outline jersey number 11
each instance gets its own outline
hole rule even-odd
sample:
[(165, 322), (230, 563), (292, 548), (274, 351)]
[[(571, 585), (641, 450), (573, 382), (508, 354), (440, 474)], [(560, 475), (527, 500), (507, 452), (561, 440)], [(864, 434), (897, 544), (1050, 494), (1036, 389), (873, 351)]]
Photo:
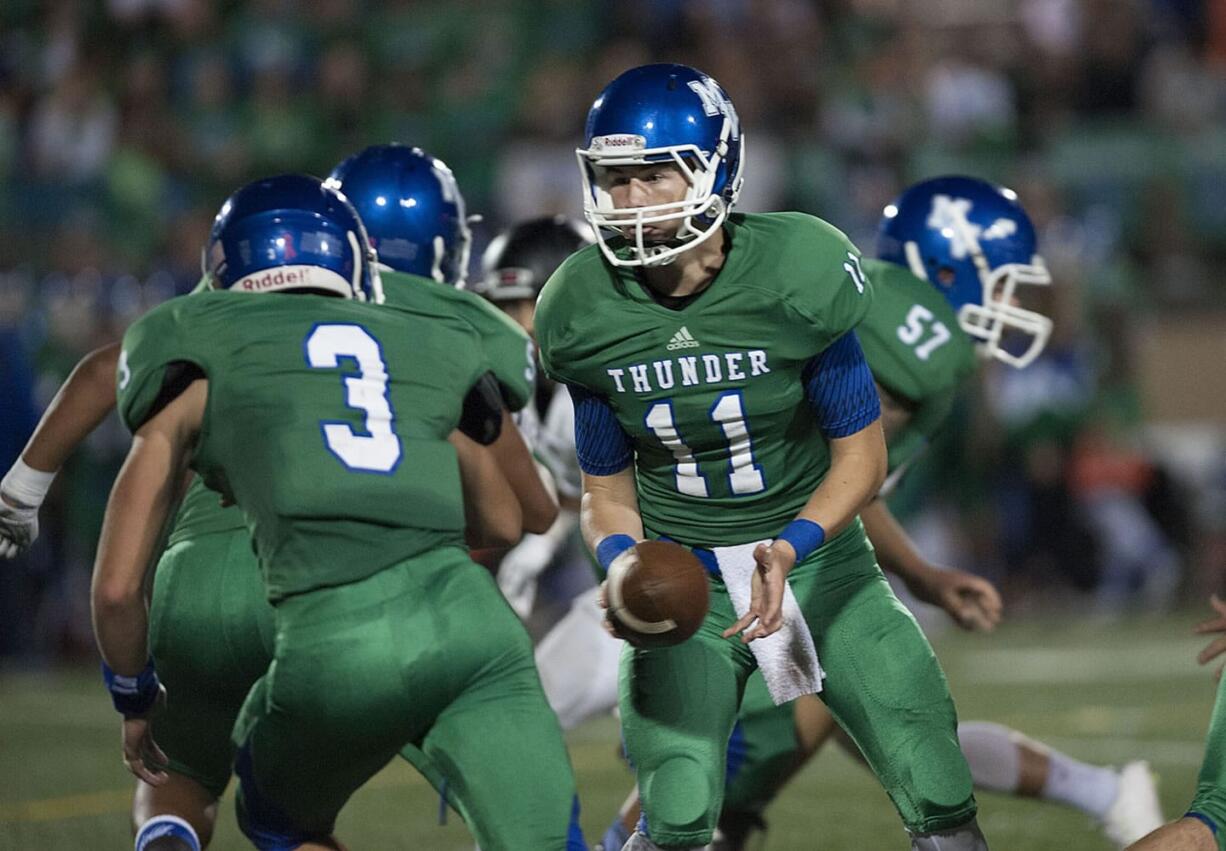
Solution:
[[(728, 443), (729, 470), (728, 475), (730, 491), (735, 495), (749, 495), (766, 489), (761, 469), (755, 462), (744, 410), (742, 392), (730, 391), (720, 395), (709, 411), (710, 418), (720, 426)], [(710, 496), (708, 482), (702, 473), (690, 447), (685, 444), (675, 425), (672, 402), (668, 400), (656, 403), (649, 408), (644, 421), (647, 428), (672, 452), (675, 459), (675, 480), (678, 491), (686, 495), (704, 498)]]

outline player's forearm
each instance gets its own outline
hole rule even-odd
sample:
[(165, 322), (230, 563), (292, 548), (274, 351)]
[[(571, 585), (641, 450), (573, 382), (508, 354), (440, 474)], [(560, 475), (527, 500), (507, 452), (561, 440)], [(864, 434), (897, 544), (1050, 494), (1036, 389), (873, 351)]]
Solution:
[(90, 352), (79, 362), (47, 408), (22, 453), (22, 460), (33, 469), (45, 472), (57, 472), (78, 445), (96, 428), (115, 406), (115, 377), (120, 349), (120, 343), (114, 343)]
[(124, 676), (136, 676), (147, 663), (147, 611), (143, 588), (147, 569), (154, 560), (161, 535), (177, 496), (183, 452), (166, 441), (163, 434), (145, 438), (138, 435), (111, 492), (100, 537), (91, 590), (91, 600), (95, 634), (102, 657), (114, 671)]
[(874, 499), (859, 513), (867, 534), (875, 549), (878, 563), (883, 569), (896, 575), (905, 580), (917, 579), (931, 568), (915, 546), (900, 523), (896, 519), (883, 499)]
[(826, 475), (797, 517), (812, 521), (822, 526), (827, 541), (843, 530), (875, 495), (884, 480), (887, 463), (886, 449), (879, 421), (852, 435), (830, 441), (831, 463)]
[(559, 505), (551, 489), (544, 481), (537, 465), (510, 413), (504, 410), (501, 432), (497, 440), (490, 447), (506, 479), (510, 483), (522, 512), (523, 531), (541, 534), (545, 532), (552, 526), (558, 515)]
[(481, 446), (457, 430), (447, 438), (456, 450), (460, 468), (466, 515), (466, 542), (473, 548), (513, 546), (520, 538), (523, 530), (521, 506), (512, 487), (490, 448)]
[(580, 519), (581, 534), (590, 550), (596, 552), (602, 540), (614, 535), (627, 535), (636, 541), (644, 539), (644, 532), (638, 506), (633, 467), (629, 466), (624, 470), (609, 476), (596, 476), (583, 474), (583, 494), (581, 498)]
[(148, 662), (146, 603), (144, 593), (145, 578), (158, 553), (162, 537), (180, 493), (190, 450), (198, 433), (208, 395), (208, 382), (198, 379), (136, 432), (131, 448), (112, 489), (103, 522), (91, 585), (91, 604), (96, 639), (103, 658), (116, 675), (137, 676)]

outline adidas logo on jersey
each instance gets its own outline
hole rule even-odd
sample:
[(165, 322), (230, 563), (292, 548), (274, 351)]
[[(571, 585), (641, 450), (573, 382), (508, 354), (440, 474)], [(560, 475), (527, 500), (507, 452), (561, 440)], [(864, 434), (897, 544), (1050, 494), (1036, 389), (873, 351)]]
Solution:
[(687, 348), (694, 348), (700, 345), (698, 341), (693, 337), (685, 326), (682, 326), (672, 337), (666, 347), (670, 351)]

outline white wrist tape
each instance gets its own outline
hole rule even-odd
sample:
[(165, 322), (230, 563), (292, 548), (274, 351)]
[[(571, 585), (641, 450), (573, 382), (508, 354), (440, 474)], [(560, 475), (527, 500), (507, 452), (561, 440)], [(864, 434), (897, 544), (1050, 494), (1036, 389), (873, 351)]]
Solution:
[(28, 508), (36, 508), (40, 507), (56, 475), (56, 472), (41, 472), (30, 467), (19, 457), (0, 483), (0, 492), (11, 501)]

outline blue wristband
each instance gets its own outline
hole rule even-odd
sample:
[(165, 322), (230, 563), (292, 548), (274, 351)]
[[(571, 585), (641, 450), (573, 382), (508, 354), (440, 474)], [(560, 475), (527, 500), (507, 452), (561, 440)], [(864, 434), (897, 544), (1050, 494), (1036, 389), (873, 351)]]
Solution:
[(776, 538), (776, 540), (785, 540), (791, 545), (796, 554), (796, 563), (802, 562), (825, 542), (826, 533), (821, 525), (813, 521), (799, 518), (790, 522)]
[(1199, 820), (1209, 828), (1212, 834), (1216, 837), (1219, 831), (1218, 826), (1214, 820), (1208, 816), (1197, 811), (1188, 811), (1183, 818), (1191, 818)]
[(102, 665), (102, 672), (106, 686), (111, 695), (114, 708), (124, 716), (138, 716), (146, 714), (153, 706), (159, 694), (160, 684), (151, 658), (143, 670), (135, 677), (116, 674), (104, 661)]
[(597, 545), (595, 555), (598, 563), (603, 571), (607, 572), (612, 561), (636, 543), (633, 537), (625, 534), (615, 534), (604, 537)]

